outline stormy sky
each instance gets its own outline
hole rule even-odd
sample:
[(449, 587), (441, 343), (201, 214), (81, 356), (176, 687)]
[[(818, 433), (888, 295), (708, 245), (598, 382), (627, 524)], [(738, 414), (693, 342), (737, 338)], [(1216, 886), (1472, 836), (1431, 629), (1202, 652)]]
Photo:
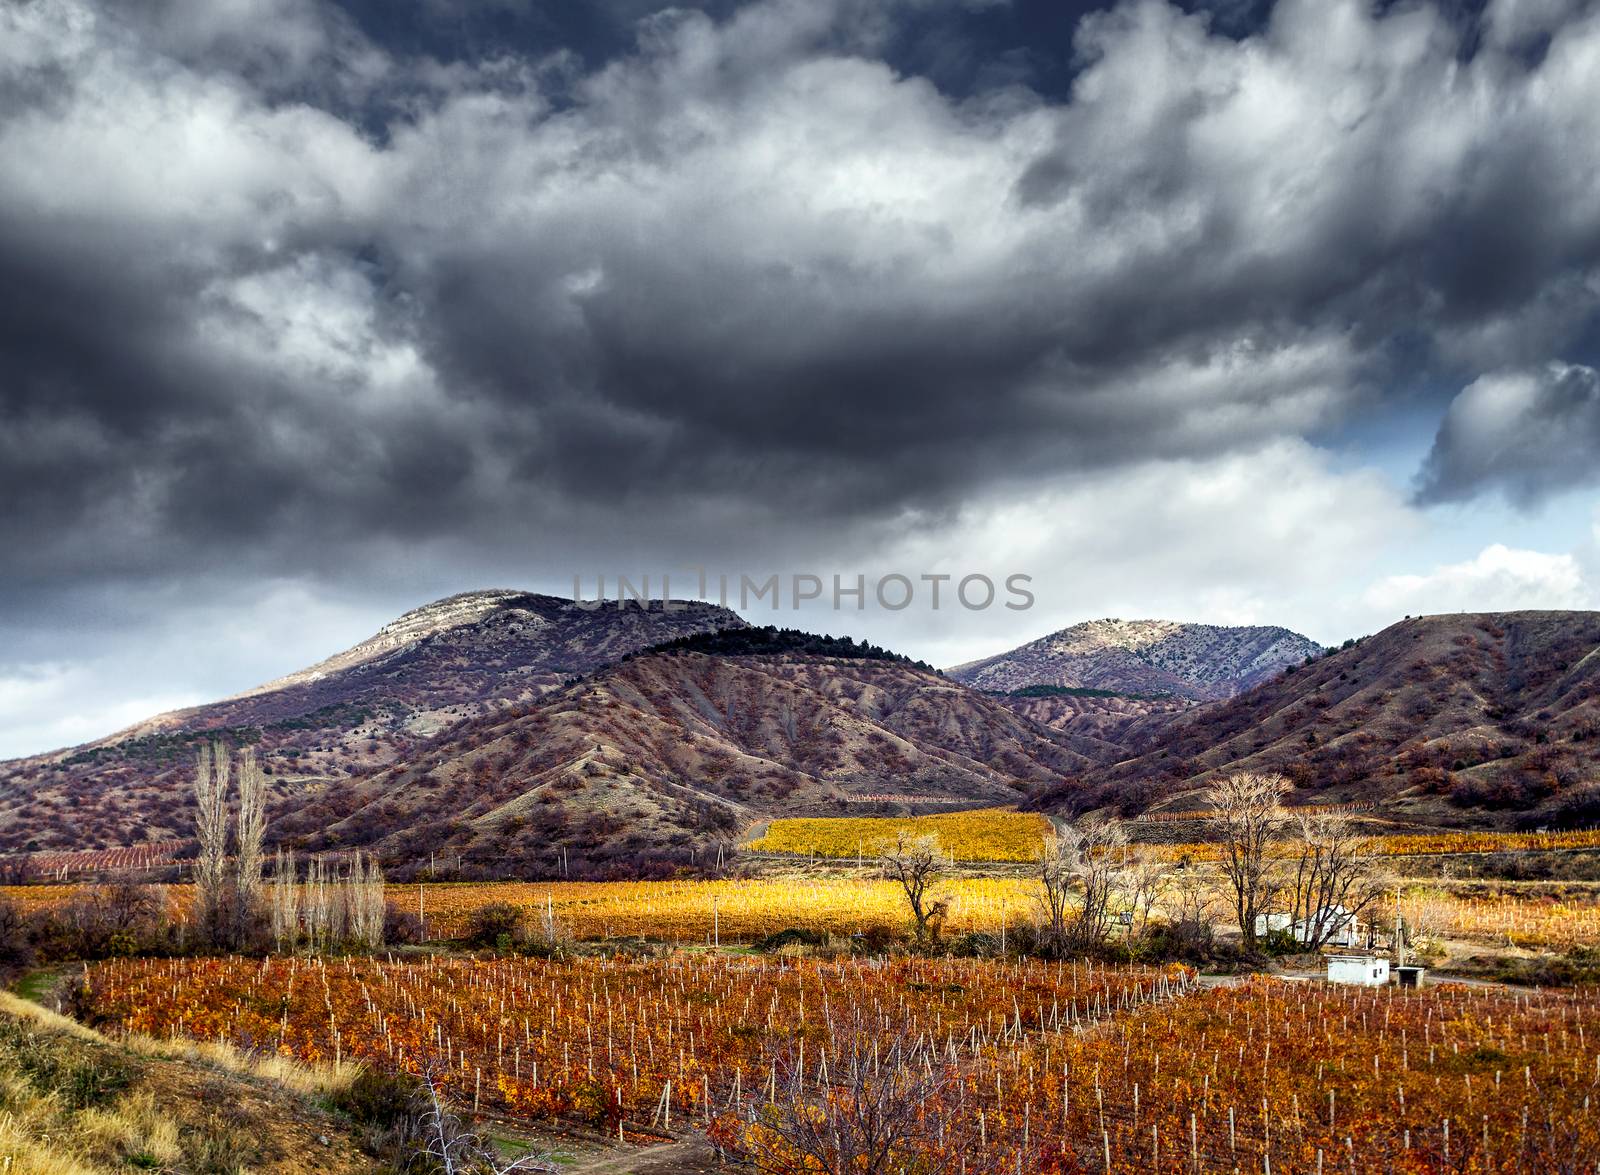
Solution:
[(1048, 0), (760, 0), (665, 7), (651, 0), (5, 0), (0, 23), (0, 756), (81, 742), (160, 709), (232, 693), (350, 645), (405, 608), (454, 591), (511, 585), (571, 594), (573, 578), (741, 573), (1032, 575), (1032, 610), (755, 608), (747, 618), (864, 635), (942, 665), (987, 654), (1094, 615), (1285, 624), (1330, 643), (1417, 612), (1600, 605), (1600, 5), (1559, 0), (1376, 4), (1341, 1), (1069, 4)]

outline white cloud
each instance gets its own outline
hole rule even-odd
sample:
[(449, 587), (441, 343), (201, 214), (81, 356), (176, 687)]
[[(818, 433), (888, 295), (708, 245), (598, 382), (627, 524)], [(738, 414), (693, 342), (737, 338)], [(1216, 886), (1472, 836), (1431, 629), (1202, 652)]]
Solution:
[(1589, 609), (1600, 606), (1600, 588), (1586, 577), (1579, 558), (1572, 554), (1554, 554), (1512, 548), (1496, 543), (1485, 548), (1471, 560), (1437, 567), (1428, 573), (1396, 575), (1378, 581), (1364, 593), (1363, 604), (1394, 619), (1400, 616), (1452, 612), (1481, 612), (1526, 609)]
[(0, 630), (0, 759), (35, 754), (91, 741), (166, 711), (221, 699), (318, 661), (365, 638), (404, 609), (400, 602), (360, 605), (300, 582), (266, 581), (244, 587), (195, 579), (187, 592), (134, 592), (131, 598), (82, 602), (80, 623), (66, 633)]
[[(870, 612), (852, 629), (849, 611), (836, 622), (847, 631), (863, 631), (890, 647), (944, 666), (987, 655), (1079, 621), (1105, 616), (1160, 618), (1220, 623), (1287, 625), (1327, 641), (1349, 634), (1328, 630), (1327, 619), (1367, 570), (1417, 532), (1422, 522), (1393, 485), (1369, 470), (1342, 472), (1332, 468), (1325, 454), (1300, 441), (1279, 441), (1248, 452), (1205, 460), (1154, 461), (1094, 477), (1065, 477), (1025, 495), (1001, 496), (968, 506), (951, 517), (905, 518), (900, 527), (885, 527), (858, 553), (869, 574), (986, 573), (999, 584), (1012, 572), (1032, 574), (1036, 604), (1027, 611), (910, 608), (901, 613)], [(810, 617), (813, 626), (827, 625), (826, 614)]]
[(49, 749), (73, 746), (101, 737), (159, 713), (207, 700), (197, 694), (150, 692), (135, 682), (102, 673), (104, 666), (81, 662), (70, 664), (44, 662), (11, 666), (0, 672), (0, 712), (6, 719), (0, 730), (0, 759), (33, 754)]

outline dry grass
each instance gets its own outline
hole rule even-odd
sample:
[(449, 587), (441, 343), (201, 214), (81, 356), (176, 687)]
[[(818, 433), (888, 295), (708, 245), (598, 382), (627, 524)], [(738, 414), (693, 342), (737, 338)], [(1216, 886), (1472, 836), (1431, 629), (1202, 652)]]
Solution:
[(160, 1039), (142, 1035), (131, 1035), (123, 1042), (129, 1050), (140, 1056), (178, 1061), (257, 1081), (267, 1082), (304, 1097), (328, 1097), (349, 1088), (364, 1067), (357, 1063), (309, 1064), (278, 1055), (258, 1055), (244, 1052), (224, 1042), (177, 1037)]
[[(133, 1037), (117, 1043), (70, 1019), (9, 993), (0, 992), (0, 1171), (7, 1175), (95, 1175), (139, 1169), (228, 1172), (306, 1170), (311, 1160), (319, 1170), (355, 1172), (370, 1166), (337, 1124), (327, 1119), (311, 1100), (334, 1094), (354, 1081), (358, 1067), (308, 1065), (285, 1058), (257, 1058), (222, 1043)], [(344, 1145), (322, 1145), (317, 1136), (338, 1136)]]

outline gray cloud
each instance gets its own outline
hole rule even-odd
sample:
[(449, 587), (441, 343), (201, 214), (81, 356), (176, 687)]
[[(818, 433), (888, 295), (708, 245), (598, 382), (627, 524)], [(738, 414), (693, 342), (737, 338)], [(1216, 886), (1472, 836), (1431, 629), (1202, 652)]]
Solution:
[(1557, 492), (1600, 482), (1600, 372), (1588, 366), (1552, 362), (1539, 368), (1491, 373), (1475, 380), (1455, 396), (1418, 478), (1417, 499), (1424, 504), (1463, 500), (1495, 489), (1516, 505), (1528, 507)]
[[(1031, 89), (1014, 61), (985, 71), (943, 22), (920, 41), (940, 72), (1000, 79), (963, 95), (885, 62), (898, 33), (938, 12), (938, 1), (775, 0), (653, 15), (654, 6), (618, 0), (603, 18), (636, 38), (604, 58), (537, 35), (470, 58), (430, 49), (428, 20), (384, 40), (365, 6), (291, 0), (126, 4), (39, 0), (0, 8), (0, 412), (0, 592), (41, 616), (62, 584), (151, 582), (215, 571), (360, 580), (447, 548), (458, 566), (501, 566), (509, 549), (553, 565), (619, 550), (640, 561), (849, 547), (901, 523), (935, 530), (967, 504), (1063, 476), (1109, 476), (1145, 462), (1218, 460), (1384, 410), (1383, 389), (1589, 353), (1600, 296), (1599, 18), (1591, 5), (1491, 3), (1476, 25), (1424, 4), (1376, 15), (1356, 1), (1287, 0), (1242, 40), (1154, 0), (1131, 1), (1081, 24), (1070, 93)], [(1422, 495), (1431, 502), (1512, 480), (1467, 472), (1447, 419)], [(485, 5), (477, 19), (529, 18), (540, 5)], [(1570, 430), (1570, 468), (1593, 450), (1594, 431)]]

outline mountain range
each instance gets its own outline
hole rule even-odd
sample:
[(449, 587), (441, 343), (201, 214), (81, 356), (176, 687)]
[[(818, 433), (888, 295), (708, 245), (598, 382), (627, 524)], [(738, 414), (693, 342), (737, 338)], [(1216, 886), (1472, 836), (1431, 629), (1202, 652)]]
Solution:
[(565, 683), (650, 645), (683, 635), (744, 626), (736, 612), (701, 602), (620, 606), (614, 601), (584, 603), (508, 589), (464, 593), (411, 610), (356, 646), (315, 665), (229, 699), (160, 715), (79, 748), (0, 763), (0, 850), (90, 848), (186, 837), (192, 827), (189, 788), (196, 748), (208, 739), (258, 746), (277, 810), (293, 810), (318, 791), (361, 773), (408, 759), (426, 741), (454, 724), (533, 702)]
[(706, 604), (595, 607), (511, 590), (454, 596), (408, 613), (347, 652), (231, 699), (160, 716), (84, 747), (0, 764), (0, 852), (84, 849), (189, 838), (193, 753), (208, 738), (256, 746), (268, 773), (273, 840), (308, 851), (367, 845), (412, 874), (438, 858), (462, 860), (464, 875), (587, 876), (659, 874), (686, 867), (774, 815), (872, 813), (885, 793), (938, 805), (1027, 804), (1062, 814), (1195, 807), (1207, 782), (1235, 769), (1281, 770), (1296, 784), (1298, 802), (1374, 801), (1405, 820), (1427, 824), (1600, 819), (1600, 613), (1519, 613), (1410, 619), (1330, 654), (1288, 630), (1124, 621), (1092, 621), (945, 674), (854, 640), (749, 626), (734, 613)]
[(1201, 806), (1200, 789), (1221, 775), (1243, 770), (1280, 772), (1296, 785), (1295, 803), (1377, 802), (1390, 816), (1430, 823), (1502, 823), (1588, 825), (1600, 819), (1600, 613), (1587, 611), (1524, 611), (1486, 614), (1449, 614), (1409, 618), (1299, 668), (1291, 668), (1230, 700), (1194, 708), (1134, 743), (1137, 753), (1117, 762), (1104, 762), (1055, 788), (1043, 805), (1067, 812), (1110, 807), (1126, 812)]
[(683, 865), (760, 820), (777, 815), (871, 813), (870, 797), (888, 789), (941, 804), (1008, 804), (1094, 762), (1066, 734), (1037, 725), (984, 696), (899, 658), (782, 651), (706, 652), (693, 640), (628, 658), (533, 704), (462, 724), (428, 745), (421, 755), (330, 792), (324, 802), (285, 820), (280, 829), (311, 848), (370, 844), (388, 859), (464, 856), (473, 874), (574, 875), (658, 874)]

